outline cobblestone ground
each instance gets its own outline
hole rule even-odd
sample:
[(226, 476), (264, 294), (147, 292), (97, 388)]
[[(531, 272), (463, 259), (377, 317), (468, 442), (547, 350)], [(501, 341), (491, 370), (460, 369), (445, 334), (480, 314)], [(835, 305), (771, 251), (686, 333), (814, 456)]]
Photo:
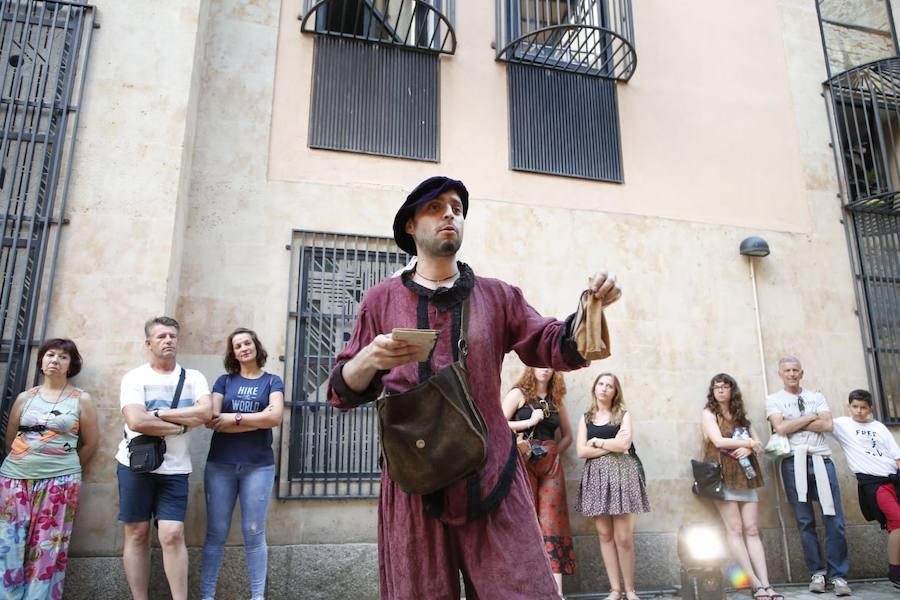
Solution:
[[(849, 599), (870, 600), (900, 600), (900, 591), (895, 590), (888, 581), (866, 582), (855, 582), (851, 581), (850, 584), (854, 594)], [(838, 600), (833, 593), (816, 594), (808, 592), (805, 586), (793, 586), (789, 587), (779, 586), (778, 591), (785, 595), (785, 600)], [(567, 600), (601, 600), (607, 596), (603, 594), (575, 594), (566, 596)], [(748, 591), (728, 593), (727, 600), (750, 600), (751, 596)], [(642, 599), (656, 598), (661, 599), (670, 599), (681, 598), (677, 595), (667, 594), (653, 594), (639, 593)]]

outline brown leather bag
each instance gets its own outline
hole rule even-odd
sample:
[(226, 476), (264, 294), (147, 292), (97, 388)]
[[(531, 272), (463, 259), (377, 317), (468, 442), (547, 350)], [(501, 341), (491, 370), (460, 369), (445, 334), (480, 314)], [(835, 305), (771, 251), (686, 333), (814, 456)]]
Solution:
[(585, 290), (581, 295), (578, 309), (573, 325), (573, 334), (579, 354), (587, 360), (597, 360), (604, 359), (610, 356), (610, 344), (609, 335), (601, 301), (595, 298), (590, 290)]
[(459, 360), (444, 368), (425, 381), (403, 393), (382, 395), (377, 401), (378, 427), (383, 457), (389, 476), (407, 493), (424, 495), (433, 493), (475, 472), (483, 466), (487, 458), (487, 429), (483, 419), (469, 392), (465, 362), (467, 352), (466, 335), (468, 304), (468, 299), (463, 304), (460, 326)]

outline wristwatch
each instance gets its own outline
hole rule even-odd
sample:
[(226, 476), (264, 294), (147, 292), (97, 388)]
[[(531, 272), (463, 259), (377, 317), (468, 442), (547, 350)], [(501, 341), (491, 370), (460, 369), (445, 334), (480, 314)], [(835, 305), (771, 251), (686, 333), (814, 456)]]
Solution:
[(242, 417), (242, 415), (240, 412), (236, 412), (234, 417), (236, 426), (241, 424)]
[(159, 415), (159, 409), (157, 408), (158, 409), (154, 409), (153, 414), (155, 418), (160, 418)]

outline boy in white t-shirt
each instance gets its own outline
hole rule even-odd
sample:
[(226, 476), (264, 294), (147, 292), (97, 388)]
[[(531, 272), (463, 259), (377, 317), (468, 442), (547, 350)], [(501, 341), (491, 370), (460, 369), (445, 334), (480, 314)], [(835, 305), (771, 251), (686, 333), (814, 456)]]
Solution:
[(851, 417), (840, 417), (833, 420), (832, 434), (844, 451), (850, 469), (856, 474), (861, 512), (867, 520), (878, 520), (883, 528), (889, 530), (888, 545), (889, 569), (888, 576), (896, 588), (900, 589), (900, 503), (897, 498), (900, 485), (900, 448), (889, 430), (881, 423), (873, 418), (871, 393), (861, 389), (850, 392), (849, 397)]

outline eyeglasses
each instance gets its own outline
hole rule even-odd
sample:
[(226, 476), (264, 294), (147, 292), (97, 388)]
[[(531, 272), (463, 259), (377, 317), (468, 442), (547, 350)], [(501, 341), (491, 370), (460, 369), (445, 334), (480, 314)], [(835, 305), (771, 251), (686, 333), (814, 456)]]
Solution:
[(714, 384), (713, 389), (718, 391), (730, 389), (732, 388), (731, 384), (727, 383)]
[(550, 407), (548, 401), (545, 399), (539, 399), (539, 404), (543, 412), (545, 418), (550, 418)]
[(805, 411), (805, 404), (802, 395), (799, 395), (797, 399), (798, 404), (798, 408), (802, 416)]

